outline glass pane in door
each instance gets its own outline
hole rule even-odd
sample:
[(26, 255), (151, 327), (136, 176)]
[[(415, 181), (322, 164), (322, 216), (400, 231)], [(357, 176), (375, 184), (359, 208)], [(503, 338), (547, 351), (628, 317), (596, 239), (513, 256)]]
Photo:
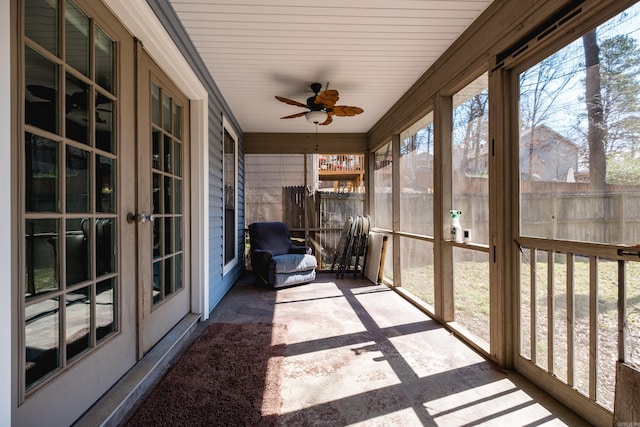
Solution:
[(115, 317), (115, 301), (116, 295), (115, 280), (112, 278), (97, 283), (96, 288), (96, 325), (97, 329), (96, 336), (96, 340), (99, 341), (116, 330)]
[(98, 85), (110, 92), (114, 94), (114, 64), (113, 60), (114, 54), (114, 43), (100, 28), (96, 28), (95, 41), (95, 79)]
[(42, 47), (57, 56), (58, 52), (58, 9), (56, 0), (26, 0), (24, 23), (25, 27), (25, 35)]
[(57, 212), (59, 208), (58, 204), (59, 190), (59, 144), (52, 140), (26, 132), (25, 137), (25, 207), (26, 211), (35, 212)]
[(59, 107), (58, 103), (59, 99), (58, 66), (43, 57), (27, 46), (25, 52), (25, 124), (34, 126), (46, 131), (56, 134), (59, 130)]
[(91, 209), (90, 188), (89, 190), (91, 176), (90, 169), (90, 156), (88, 151), (67, 145), (66, 150), (66, 211), (70, 213), (89, 213)]
[(91, 292), (90, 287), (85, 287), (66, 294), (66, 305), (65, 310), (67, 319), (65, 335), (66, 335), (66, 359), (70, 360), (90, 347), (91, 343), (91, 331), (90, 327), (91, 317)]
[(178, 105), (170, 93), (160, 84), (152, 82), (150, 87), (151, 121), (151, 156), (150, 163), (152, 170), (151, 190), (154, 216), (152, 235), (153, 254), (152, 259), (153, 278), (152, 283), (152, 300), (154, 305), (163, 301), (181, 288), (182, 279), (177, 276), (182, 270), (176, 258), (182, 251), (181, 241), (175, 240), (182, 237), (182, 211), (183, 201), (181, 172), (183, 155), (180, 137), (182, 130), (182, 107)]
[(65, 99), (66, 117), (66, 137), (84, 144), (88, 144), (90, 135), (89, 110), (89, 92), (88, 85), (79, 79), (67, 73), (66, 82), (66, 95)]
[(26, 354), (25, 377), (26, 387), (28, 388), (60, 367), (60, 317), (59, 297), (54, 297), (25, 307), (25, 344)]
[(115, 167), (115, 160), (106, 156), (96, 155), (95, 162), (96, 166), (96, 195), (97, 199), (96, 204), (96, 211), (106, 213), (114, 213), (115, 211), (116, 190), (115, 181), (116, 172)]
[(114, 117), (114, 106), (115, 102), (106, 95), (96, 92), (95, 107), (95, 144), (98, 149), (111, 153), (115, 153), (115, 149), (114, 128), (115, 124)]
[(90, 37), (90, 22), (88, 16), (81, 11), (73, 2), (67, 0), (66, 4), (65, 19), (65, 26), (66, 32), (65, 36), (66, 52), (66, 62), (84, 75), (89, 75), (89, 68), (90, 56), (89, 51), (90, 47), (89, 43)]
[(65, 240), (66, 254), (66, 283), (68, 286), (91, 279), (91, 246), (92, 242), (91, 231), (91, 218), (83, 218), (81, 219), (70, 219), (66, 220), (66, 236)]
[(59, 274), (60, 270), (59, 247), (59, 220), (55, 219), (31, 219), (25, 221), (25, 297), (28, 298), (49, 291), (55, 290), (59, 288), (60, 278)]

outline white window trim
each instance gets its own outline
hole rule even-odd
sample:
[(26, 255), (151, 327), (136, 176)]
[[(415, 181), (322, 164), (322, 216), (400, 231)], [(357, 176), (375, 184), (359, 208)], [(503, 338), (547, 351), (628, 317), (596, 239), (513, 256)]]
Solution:
[[(226, 117), (223, 117), (223, 133), (222, 137), (224, 138), (224, 131), (226, 131), (230, 134), (234, 141), (234, 167), (236, 172), (234, 178), (234, 204), (235, 208), (234, 217), (234, 236), (235, 254), (234, 258), (223, 266), (223, 276), (225, 275), (238, 264), (238, 250), (239, 252), (238, 243), (238, 138), (236, 133)], [(226, 240), (225, 236), (226, 230), (223, 230), (223, 243), (222, 258), (224, 264), (225, 249), (226, 251), (225, 244)], [(224, 202), (223, 200), (223, 228), (225, 223), (224, 218), (225, 213)], [(224, 196), (224, 177), (223, 179), (223, 198)], [(224, 176), (224, 158), (223, 160), (223, 178)], [(224, 140), (223, 142), (223, 157), (224, 155)]]

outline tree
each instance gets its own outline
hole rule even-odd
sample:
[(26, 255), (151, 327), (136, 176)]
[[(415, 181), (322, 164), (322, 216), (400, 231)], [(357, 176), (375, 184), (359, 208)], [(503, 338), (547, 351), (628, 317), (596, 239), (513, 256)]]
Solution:
[(454, 137), (454, 141), (462, 146), (462, 159), (461, 168), (463, 172), (475, 174), (481, 172), (484, 166), (479, 163), (481, 158), (481, 148), (486, 145), (487, 135), (488, 90), (485, 90), (473, 96), (456, 108), (454, 112), (454, 132), (458, 134), (458, 138)]
[(571, 50), (563, 49), (546, 58), (533, 67), (520, 74), (520, 131), (530, 130), (526, 139), (521, 141), (523, 149), (527, 149), (526, 158), (527, 171), (523, 171), (530, 179), (536, 174), (533, 169), (535, 153), (539, 151), (537, 133), (537, 129), (555, 114), (557, 109), (563, 107), (559, 99), (578, 71), (576, 66), (571, 66)]
[(638, 76), (640, 69), (640, 52), (637, 41), (628, 35), (624, 34), (602, 40), (600, 48), (600, 69), (603, 113), (607, 131), (604, 143), (607, 157), (618, 154), (629, 153), (633, 155), (640, 150), (640, 137), (640, 105), (638, 98), (640, 87)]
[(607, 183), (617, 185), (638, 185), (640, 182), (640, 158), (627, 153), (627, 154), (616, 155), (608, 156), (607, 161)]
[(520, 130), (534, 129), (542, 124), (554, 114), (558, 99), (578, 71), (575, 67), (568, 67), (570, 53), (566, 48), (544, 59), (535, 66), (520, 74), (520, 100), (521, 111)]
[(585, 57), (585, 67), (586, 71), (585, 86), (585, 101), (587, 110), (588, 126), (587, 138), (589, 151), (588, 157), (589, 161), (590, 181), (591, 187), (596, 190), (604, 190), (606, 187), (606, 163), (605, 146), (604, 144), (607, 132), (602, 101), (600, 63), (600, 49), (598, 44), (596, 31), (595, 29), (585, 34), (582, 38)]

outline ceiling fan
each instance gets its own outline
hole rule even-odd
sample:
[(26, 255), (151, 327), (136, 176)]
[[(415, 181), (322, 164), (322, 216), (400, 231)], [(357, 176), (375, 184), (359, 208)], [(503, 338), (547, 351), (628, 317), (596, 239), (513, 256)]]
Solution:
[(320, 92), (322, 85), (319, 83), (313, 83), (309, 86), (315, 95), (307, 99), (306, 104), (293, 100), (275, 95), (276, 99), (287, 104), (309, 109), (309, 111), (302, 112), (283, 117), (280, 119), (287, 119), (305, 116), (308, 121), (317, 125), (329, 125), (333, 120), (333, 116), (354, 116), (365, 111), (360, 107), (341, 105), (335, 105), (339, 98), (338, 90), (327, 90)]

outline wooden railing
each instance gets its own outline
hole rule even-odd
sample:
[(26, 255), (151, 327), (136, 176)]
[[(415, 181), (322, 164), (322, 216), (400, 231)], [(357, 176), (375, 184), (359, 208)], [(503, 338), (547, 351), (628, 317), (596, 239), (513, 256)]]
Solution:
[(351, 173), (349, 172), (358, 173), (364, 171), (364, 155), (320, 155), (318, 162), (318, 170), (320, 174), (327, 173)]

